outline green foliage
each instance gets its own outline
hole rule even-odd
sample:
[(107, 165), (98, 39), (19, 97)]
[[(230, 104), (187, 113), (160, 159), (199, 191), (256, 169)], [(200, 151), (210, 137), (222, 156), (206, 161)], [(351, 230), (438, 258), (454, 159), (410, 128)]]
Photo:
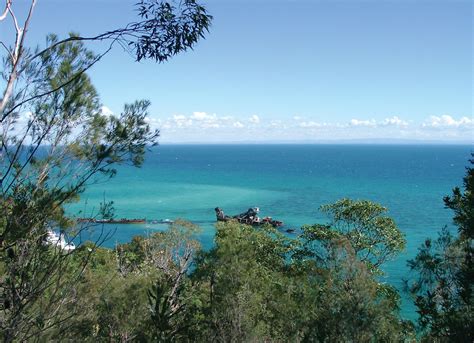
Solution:
[[(187, 327), (184, 320), (180, 317), (185, 308), (184, 305), (175, 305), (173, 308), (173, 302), (171, 298), (171, 287), (166, 282), (158, 281), (148, 291), (148, 296), (150, 312), (150, 323), (151, 339), (156, 342), (170, 342), (181, 338), (182, 339), (186, 337), (183, 333)], [(181, 297), (181, 286), (177, 291), (176, 296)]]
[[(65, 215), (64, 204), (77, 200), (93, 176), (104, 174), (111, 177), (114, 173), (113, 164), (128, 162), (138, 166), (142, 162), (146, 144), (156, 140), (159, 132), (152, 132), (145, 120), (149, 102), (143, 101), (127, 106), (119, 118), (103, 116), (100, 112), (97, 94), (88, 77), (82, 70), (95, 56), (80, 42), (69, 42), (56, 46), (42, 56), (41, 64), (35, 69), (28, 69), (29, 77), (37, 79), (34, 92), (51, 94), (47, 97), (30, 103), (34, 116), (28, 123), (20, 141), (3, 136), (2, 161), (0, 209), (1, 213), (0, 232), (0, 268), (3, 272), (0, 278), (0, 296), (8, 306), (0, 308), (0, 326), (6, 342), (15, 339), (23, 340), (63, 321), (68, 315), (59, 310), (58, 306), (69, 304), (75, 298), (68, 298), (67, 293), (74, 293), (77, 277), (68, 274), (72, 264), (67, 253), (50, 249), (45, 242), (47, 230), (52, 226), (72, 235), (82, 228)], [(27, 137), (32, 145), (24, 145)], [(75, 271), (80, 275), (83, 269), (79, 268)], [(59, 84), (67, 84), (57, 89)], [(49, 37), (54, 43), (55, 37)]]
[(285, 297), (283, 295), (285, 291), (283, 287), (286, 281), (282, 273), (286, 266), (286, 254), (289, 248), (287, 240), (273, 228), (267, 226), (261, 230), (256, 230), (251, 227), (234, 222), (218, 224), (214, 249), (200, 257), (194, 277), (201, 282), (205, 282), (210, 288), (207, 313), (209, 313), (211, 324), (206, 333), (218, 341), (244, 341), (269, 338), (272, 331), (278, 331), (278, 328), (273, 326), (274, 320), (283, 309)]
[[(162, 62), (182, 51), (192, 48), (194, 44), (208, 32), (212, 18), (207, 12), (205, 8), (192, 0), (181, 2), (177, 6), (174, 2), (162, 1), (141, 0), (136, 3), (139, 15), (144, 21), (131, 25), (131, 29), (136, 32), (145, 32), (138, 36), (136, 40), (129, 42), (129, 46), (133, 47), (138, 61), (144, 58), (150, 58)], [(149, 27), (155, 27), (150, 31)]]
[[(194, 224), (178, 221), (168, 231), (155, 233), (148, 237), (134, 237), (130, 243), (117, 246), (115, 250), (101, 248), (92, 243), (82, 244), (75, 252), (67, 257), (68, 267), (63, 275), (66, 279), (77, 277), (77, 269), (83, 270), (74, 284), (74, 298), (66, 288), (48, 288), (41, 301), (31, 303), (38, 309), (53, 302), (59, 290), (68, 306), (58, 306), (55, 316), (64, 320), (49, 327), (48, 318), (36, 318), (37, 323), (43, 327), (40, 337), (45, 340), (55, 340), (59, 337), (64, 340), (99, 341), (262, 341), (323, 342), (342, 341), (363, 342), (382, 341), (393, 342), (413, 339), (411, 327), (397, 317), (396, 291), (389, 287), (382, 287), (359, 258), (347, 239), (340, 239), (327, 246), (328, 252), (324, 263), (314, 259), (306, 260), (291, 257), (301, 250), (304, 236), (292, 240), (270, 226), (257, 229), (236, 222), (218, 223), (214, 249), (202, 252), (194, 238), (198, 228)], [(45, 251), (56, 253), (45, 247)]]
[(300, 252), (301, 256), (315, 257), (324, 262), (328, 253), (328, 248), (331, 244), (347, 240), (353, 250), (360, 260), (366, 264), (372, 273), (381, 273), (380, 266), (386, 261), (395, 256), (405, 248), (405, 238), (392, 219), (383, 215), (388, 209), (378, 204), (364, 200), (341, 199), (333, 204), (321, 206), (321, 210), (330, 217), (330, 223), (326, 225), (317, 224), (310, 226), (303, 226), (303, 232), (304, 250)]
[[(192, 330), (198, 320), (202, 320), (200, 308), (199, 292), (192, 287), (186, 275), (189, 264), (184, 262), (189, 260), (187, 247), (199, 248), (197, 244), (191, 237), (196, 227), (189, 223), (179, 222), (167, 232), (159, 232), (149, 237), (135, 237), (131, 243), (120, 245), (114, 250), (98, 247), (89, 241), (82, 245), (73, 253), (67, 256), (68, 268), (63, 270), (65, 279), (74, 278), (74, 297), (70, 297), (69, 289), (47, 287), (41, 300), (33, 303), (39, 314), (45, 314), (41, 307), (51, 303), (57, 296), (56, 292), (60, 292), (62, 305), (56, 308), (55, 318), (61, 318), (64, 320), (50, 327), (46, 321), (39, 337), (46, 341), (61, 339), (77, 341), (167, 341), (190, 337), (194, 334)], [(120, 254), (124, 254), (139, 262), (125, 272), (121, 264)], [(77, 274), (77, 270), (82, 270), (81, 275)]]
[[(474, 239), (474, 168), (471, 166), (466, 168), (466, 175), (463, 179), (463, 192), (459, 187), (455, 187), (452, 192), (452, 196), (447, 196), (443, 199), (447, 208), (452, 209), (454, 213), (453, 222), (457, 225), (461, 239)], [(469, 161), (472, 166), (474, 164), (474, 153), (471, 153), (472, 159)]]
[(385, 291), (366, 268), (365, 264), (358, 260), (351, 250), (347, 251), (347, 246), (343, 245), (333, 247), (329, 264), (322, 277), (312, 284), (313, 296), (311, 306), (313, 310), (305, 325), (303, 341), (310, 342), (331, 342), (335, 341), (346, 342), (402, 342), (410, 338), (410, 334), (405, 331), (405, 324), (396, 316), (397, 304), (393, 300), (391, 295), (387, 296)]
[(206, 285), (210, 290), (205, 312), (210, 321), (209, 326), (200, 326), (206, 340), (229, 341), (328, 341), (402, 341), (411, 337), (410, 327), (397, 318), (398, 304), (397, 292), (392, 288), (382, 287), (352, 249), (348, 240), (339, 240), (327, 246), (327, 253), (323, 264), (319, 260), (302, 258), (301, 252), (304, 235), (293, 240), (282, 235), (272, 228), (257, 229), (234, 222), (218, 223), (214, 249), (198, 257), (196, 269), (191, 277), (194, 281)]
[[(474, 269), (474, 243), (473, 239), (474, 227), (474, 171), (473, 167), (467, 167), (467, 174), (464, 179), (464, 192), (457, 187), (453, 189), (453, 195), (444, 197), (446, 207), (454, 211), (454, 222), (458, 227), (459, 236), (455, 237), (445, 228), (441, 232), (436, 240), (429, 239), (420, 247), (416, 257), (408, 262), (409, 267), (417, 274), (408, 284), (409, 290), (414, 297), (419, 315), (419, 323), (426, 341), (438, 340), (445, 341), (472, 342), (474, 329), (474, 295), (473, 291)], [(470, 160), (472, 165), (474, 160)]]

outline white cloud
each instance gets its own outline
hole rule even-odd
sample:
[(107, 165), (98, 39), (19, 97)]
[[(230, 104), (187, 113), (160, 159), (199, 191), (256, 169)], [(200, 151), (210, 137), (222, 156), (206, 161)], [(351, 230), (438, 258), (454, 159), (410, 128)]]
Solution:
[(182, 115), (173, 115), (173, 118), (175, 121), (186, 120), (186, 116)]
[(192, 126), (193, 122), (192, 119), (190, 119), (183, 115), (173, 115), (172, 122), (179, 128), (184, 128)]
[(298, 126), (302, 128), (317, 128), (325, 126), (326, 124), (319, 123), (314, 121), (303, 121), (305, 122), (300, 122)]
[(193, 112), (191, 118), (200, 121), (212, 121), (216, 120), (216, 114), (210, 115), (209, 115), (205, 112)]
[(249, 122), (254, 124), (258, 124), (260, 123), (260, 119), (259, 116), (255, 115), (253, 115), (249, 118)]
[(215, 122), (205, 122), (203, 123), (202, 123), (200, 127), (204, 129), (213, 128), (219, 128), (221, 125), (219, 123)]
[(190, 115), (176, 114), (163, 120), (158, 120), (159, 128), (168, 130), (185, 129), (189, 132), (192, 130), (199, 130), (223, 128), (227, 127), (230, 128), (240, 128), (240, 125), (244, 126), (240, 121), (236, 120), (231, 116), (219, 116), (216, 114), (209, 114), (205, 112), (194, 112)]
[(284, 128), (286, 127), (282, 120), (271, 120), (270, 123), (270, 127), (273, 128)]
[(408, 126), (408, 122), (401, 119), (397, 116), (392, 116), (394, 117), (384, 119), (381, 123), (382, 126), (391, 126), (402, 127), (406, 127)]
[(451, 115), (443, 115), (441, 116), (432, 116), (426, 121), (422, 125), (423, 128), (446, 129), (447, 128), (474, 128), (474, 120), (467, 117), (463, 117), (458, 120), (454, 119)]
[(112, 115), (113, 115), (113, 111), (109, 108), (106, 106), (102, 106), (101, 109), (101, 114), (108, 117)]
[(148, 116), (146, 117), (145, 118), (145, 122), (146, 122), (151, 125), (153, 126), (160, 125), (161, 123), (161, 119), (153, 117)]
[(314, 140), (375, 139), (379, 140), (388, 139), (398, 139), (462, 141), (472, 140), (474, 121), (468, 117), (454, 118), (448, 115), (431, 117), (425, 121), (414, 122), (402, 119), (398, 116), (382, 117), (378, 119), (354, 119), (344, 122), (333, 121), (325, 122), (314, 117), (290, 116), (283, 118), (270, 118), (263, 120), (257, 115), (239, 117), (227, 115), (210, 114), (206, 112), (193, 112), (187, 115), (177, 114), (161, 120), (157, 119), (150, 120), (150, 124), (160, 129), (165, 138), (169, 135), (173, 140), (209, 142), (214, 141), (241, 141)]
[(365, 120), (351, 119), (350, 123), (349, 121), (349, 126), (366, 127), (376, 127), (377, 124), (376, 124), (375, 120)]

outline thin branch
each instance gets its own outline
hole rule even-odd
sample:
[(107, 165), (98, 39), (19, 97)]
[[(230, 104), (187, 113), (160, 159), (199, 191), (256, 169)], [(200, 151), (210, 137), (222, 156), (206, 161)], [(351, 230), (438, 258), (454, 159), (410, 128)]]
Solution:
[(18, 22), (14, 13), (12, 9), (11, 10), (11, 6), (8, 6), (8, 11), (12, 18), (15, 28), (15, 29), (17, 33), (21, 31), (21, 29), (18, 24)]
[(129, 31), (133, 32), (134, 31), (128, 27), (133, 24), (129, 24), (124, 28), (106, 32), (96, 36), (90, 37), (72, 36), (59, 41), (45, 48), (34, 55), (30, 58), (30, 62), (31, 61), (41, 56), (47, 52), (55, 48), (60, 45), (64, 44), (68, 42), (79, 41), (102, 41), (111, 38), (115, 36), (114, 41), (116, 41), (119, 37), (123, 35)]
[(32, 0), (28, 14), (27, 18), (25, 21), (23, 29), (19, 27), (16, 17), (10, 6), (8, 6), (8, 10), (14, 22), (16, 31), (16, 37), (15, 46), (14, 50), (12, 54), (12, 70), (8, 79), (7, 85), (4, 92), (3, 97), (0, 101), (0, 114), (4, 111), (7, 104), (13, 92), (13, 87), (18, 75), (18, 71), (17, 69), (22, 55), (25, 36), (32, 17), (33, 11), (36, 4), (36, 0)]
[(6, 0), (6, 3), (4, 11), (0, 17), (0, 21), (4, 20), (8, 14), (9, 12), (10, 7), (12, 3), (12, 0)]
[(3, 41), (0, 41), (0, 45), (6, 50), (10, 58), (13, 60), (13, 56), (11, 52), (8, 48)]

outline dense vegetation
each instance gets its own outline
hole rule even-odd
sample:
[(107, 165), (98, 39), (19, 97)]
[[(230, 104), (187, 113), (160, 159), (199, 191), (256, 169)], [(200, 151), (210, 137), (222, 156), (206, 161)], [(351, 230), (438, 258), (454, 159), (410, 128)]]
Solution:
[[(39, 332), (44, 339), (66, 339), (86, 341), (262, 341), (403, 341), (412, 336), (411, 326), (398, 318), (396, 290), (377, 282), (370, 264), (358, 257), (350, 238), (339, 235), (337, 230), (319, 237), (314, 227), (307, 227), (299, 238), (291, 239), (269, 226), (259, 229), (233, 222), (218, 224), (214, 248), (209, 251), (201, 251), (195, 237), (198, 229), (192, 224), (177, 221), (168, 231), (156, 233), (148, 237), (134, 237), (130, 243), (119, 245), (113, 250), (98, 247), (91, 243), (85, 244), (68, 256), (67, 267), (62, 270), (66, 278), (74, 277), (78, 268), (84, 270), (72, 285), (74, 292), (53, 286), (50, 291), (65, 294), (61, 300), (64, 304), (52, 315), (64, 318), (51, 328), (45, 327)], [(47, 292), (28, 311), (37, 322), (43, 316), (44, 304), (51, 303)], [(368, 232), (351, 236), (369, 242), (372, 231), (386, 231), (383, 227), (372, 228), (364, 227)], [(373, 204), (343, 200), (357, 206), (377, 206)], [(393, 244), (389, 239), (378, 243), (382, 246)], [(63, 254), (63, 252), (50, 248), (50, 254)], [(378, 221), (384, 217), (372, 217), (371, 221)], [(42, 268), (42, 263), (37, 263), (38, 273)], [(396, 247), (404, 243), (400, 237)], [(372, 244), (368, 243), (363, 249), (369, 249)]]
[(454, 212), (453, 220), (458, 229), (458, 235), (454, 236), (445, 227), (440, 233), (436, 240), (429, 239), (420, 247), (419, 252), (414, 260), (409, 261), (409, 265), (417, 277), (408, 284), (410, 292), (414, 295), (420, 317), (419, 321), (426, 342), (437, 340), (444, 341), (469, 342), (474, 341), (474, 193), (474, 159), (471, 159), (464, 181), (464, 190), (456, 186), (453, 190), (453, 194), (444, 198), (445, 206)]

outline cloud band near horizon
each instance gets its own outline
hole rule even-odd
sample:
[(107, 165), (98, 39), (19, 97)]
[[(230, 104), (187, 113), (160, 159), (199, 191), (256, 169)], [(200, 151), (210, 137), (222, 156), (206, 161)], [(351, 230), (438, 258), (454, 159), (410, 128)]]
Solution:
[(417, 123), (411, 120), (407, 120), (395, 115), (379, 120), (364, 118), (360, 119), (354, 118), (346, 122), (328, 122), (302, 116), (295, 116), (284, 119), (277, 119), (265, 118), (255, 114), (243, 118), (229, 115), (210, 114), (206, 112), (194, 112), (190, 115), (177, 114), (163, 118), (150, 117), (149, 122), (152, 127), (160, 129), (163, 142), (202, 142), (275, 141), (289, 141), (367, 139), (388, 139), (429, 140), (469, 142), (474, 142), (474, 120), (466, 116), (462, 116), (457, 118), (450, 115), (428, 116), (422, 123)]

